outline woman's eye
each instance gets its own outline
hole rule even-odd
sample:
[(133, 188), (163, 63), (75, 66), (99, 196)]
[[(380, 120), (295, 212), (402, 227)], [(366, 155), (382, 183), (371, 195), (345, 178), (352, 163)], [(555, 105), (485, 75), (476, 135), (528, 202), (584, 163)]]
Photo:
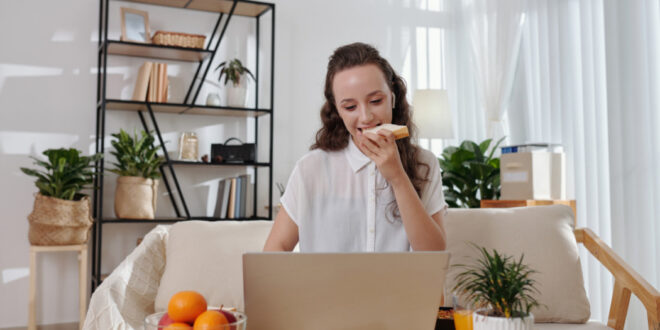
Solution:
[(378, 104), (382, 102), (382, 97), (381, 99), (373, 100), (370, 102), (373, 104)]
[(350, 105), (352, 106), (345, 106), (344, 109), (347, 110), (354, 110), (356, 106), (354, 105)]

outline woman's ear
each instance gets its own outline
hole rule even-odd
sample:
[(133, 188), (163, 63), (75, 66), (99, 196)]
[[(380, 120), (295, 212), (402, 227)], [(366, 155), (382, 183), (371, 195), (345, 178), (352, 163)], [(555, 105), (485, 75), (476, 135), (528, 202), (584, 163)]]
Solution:
[(396, 108), (395, 107), (396, 101), (396, 97), (394, 91), (392, 94), (392, 109)]

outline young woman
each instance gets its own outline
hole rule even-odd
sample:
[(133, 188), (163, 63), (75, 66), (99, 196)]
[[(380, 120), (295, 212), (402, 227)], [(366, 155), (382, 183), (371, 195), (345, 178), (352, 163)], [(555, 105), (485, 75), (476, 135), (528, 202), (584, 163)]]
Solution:
[[(406, 85), (374, 47), (361, 43), (355, 43), (338, 48), (330, 58), (325, 83), (325, 103), (321, 110), (322, 128), (316, 133), (316, 141), (311, 150), (297, 162), (281, 199), (282, 207), (277, 216), (265, 245), (264, 251), (291, 251), (299, 241), (300, 252), (350, 252), (444, 250), (446, 245), (443, 217), (447, 206), (442, 191), (441, 175), (437, 159), (429, 152), (410, 143), (415, 131), (406, 97)], [(408, 126), (411, 137), (396, 140), (391, 132), (383, 129), (374, 134), (363, 130), (388, 123)]]

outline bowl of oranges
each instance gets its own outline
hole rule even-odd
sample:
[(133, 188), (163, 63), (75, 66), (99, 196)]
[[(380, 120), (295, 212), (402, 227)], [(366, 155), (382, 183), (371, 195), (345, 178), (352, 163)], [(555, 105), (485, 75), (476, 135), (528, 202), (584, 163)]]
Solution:
[(205, 299), (200, 293), (193, 291), (181, 291), (172, 296), (169, 301), (167, 311), (151, 314), (145, 318), (145, 330), (246, 330), (247, 318), (245, 314), (240, 312), (221, 308), (209, 307)]

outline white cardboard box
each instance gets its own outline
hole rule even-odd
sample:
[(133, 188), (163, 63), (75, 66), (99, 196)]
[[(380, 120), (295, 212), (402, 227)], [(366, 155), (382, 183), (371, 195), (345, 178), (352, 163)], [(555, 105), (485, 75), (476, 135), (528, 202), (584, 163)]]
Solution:
[(536, 152), (524, 152), (503, 154), (500, 159), (501, 185), (501, 199), (506, 200), (527, 200), (531, 199), (542, 200), (566, 200), (565, 170), (565, 161), (563, 153), (544, 152), (534, 151)]

